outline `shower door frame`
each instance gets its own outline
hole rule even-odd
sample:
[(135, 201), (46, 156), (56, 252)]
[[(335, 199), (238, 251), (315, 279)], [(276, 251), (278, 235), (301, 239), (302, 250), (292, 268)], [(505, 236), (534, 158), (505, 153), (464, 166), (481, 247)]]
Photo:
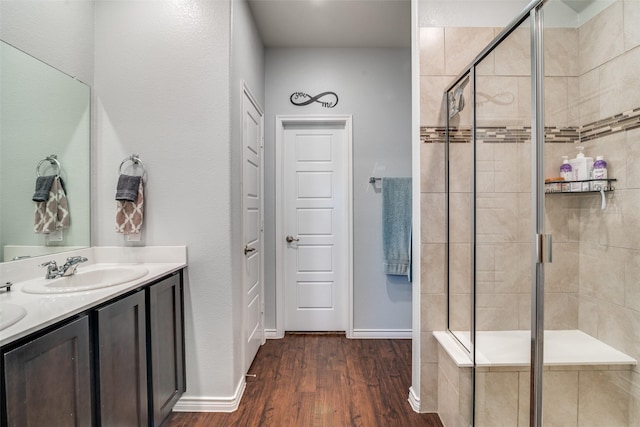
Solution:
[[(471, 142), (473, 146), (472, 156), (473, 160), (471, 190), (471, 298), (470, 347), (467, 352), (473, 363), (472, 378), (472, 425), (475, 425), (476, 399), (475, 395), (476, 383), (476, 311), (476, 282), (475, 277), (476, 257), (476, 219), (475, 202), (477, 194), (476, 189), (476, 73), (476, 66), (526, 20), (530, 18), (531, 40), (531, 140), (532, 168), (531, 179), (532, 223), (531, 266), (533, 271), (531, 283), (531, 344), (530, 375), (530, 412), (529, 423), (531, 427), (542, 427), (542, 400), (544, 329), (544, 264), (551, 261), (551, 235), (545, 234), (544, 213), (544, 94), (543, 6), (548, 0), (532, 0), (522, 12), (505, 27), (445, 89), (445, 97), (447, 101), (446, 127), (445, 168), (446, 213), (447, 221), (447, 247), (450, 243), (449, 178), (449, 132), (450, 126), (448, 93), (461, 83), (467, 75), (470, 79), (472, 99), (471, 106)], [(449, 251), (447, 248), (446, 263), (447, 287), (449, 287)], [(449, 318), (447, 314), (447, 328), (450, 332)], [(447, 298), (447, 310), (451, 303)]]
[(530, 427), (542, 427), (542, 421), (544, 346), (544, 264), (551, 261), (551, 236), (545, 234), (544, 213), (545, 203), (544, 180), (544, 71), (543, 16), (542, 8), (544, 0), (530, 10), (531, 34), (531, 110), (532, 115), (531, 136), (532, 164), (532, 195), (532, 228), (531, 236), (535, 238), (531, 255), (534, 272), (532, 276), (531, 325), (531, 360), (530, 383)]
[[(468, 78), (471, 96), (471, 101), (468, 106), (471, 110), (471, 156), (472, 160), (471, 169), (470, 196), (470, 216), (471, 220), (469, 238), (471, 268), (469, 269), (470, 297), (469, 313), (470, 317), (469, 343), (463, 343), (459, 337), (452, 333), (453, 337), (459, 342), (472, 361), (474, 368), (476, 359), (476, 314), (475, 310), (476, 302), (476, 276), (475, 272), (476, 256), (476, 226), (475, 205), (477, 193), (476, 188), (476, 102), (476, 74), (475, 63), (464, 71), (445, 91), (446, 108), (445, 123), (445, 206), (447, 250), (445, 252), (445, 270), (447, 290), (447, 295), (450, 296), (450, 280), (451, 276), (450, 269), (450, 251), (451, 233), (450, 210), (450, 121), (452, 117), (450, 110), (450, 104), (448, 93)], [(449, 313), (451, 309), (451, 300), (447, 297), (447, 329), (451, 334), (451, 329)], [(475, 425), (475, 397), (471, 402), (471, 415), (472, 425)], [(473, 369), (471, 377), (472, 390), (476, 389), (476, 382), (475, 369)]]

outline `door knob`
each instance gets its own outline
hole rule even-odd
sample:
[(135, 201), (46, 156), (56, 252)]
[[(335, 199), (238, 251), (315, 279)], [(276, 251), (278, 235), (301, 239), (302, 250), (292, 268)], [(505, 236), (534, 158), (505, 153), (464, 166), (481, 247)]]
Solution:
[(244, 253), (245, 255), (252, 252), (256, 251), (256, 249), (248, 246), (247, 244), (244, 249)]
[(287, 237), (286, 235), (286, 241), (289, 243), (293, 243), (291, 242), (297, 241), (295, 242), (299, 241), (299, 238), (295, 238), (292, 236), (288, 235)]

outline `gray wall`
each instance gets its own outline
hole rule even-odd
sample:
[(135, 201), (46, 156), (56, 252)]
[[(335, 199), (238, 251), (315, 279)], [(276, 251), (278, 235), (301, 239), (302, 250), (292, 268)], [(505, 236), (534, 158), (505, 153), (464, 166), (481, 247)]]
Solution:
[[(96, 3), (95, 76), (96, 118), (94, 220), (94, 246), (126, 246), (123, 236), (114, 232), (114, 190), (117, 180), (117, 169), (122, 159), (133, 153), (139, 154), (145, 164), (148, 176), (145, 192), (145, 219), (141, 245), (188, 245), (188, 269), (185, 300), (187, 383), (187, 396), (232, 396), (237, 382), (234, 370), (232, 319), (230, 232), (229, 78), (230, 2), (195, 0), (196, 12), (169, 2), (100, 2)], [(201, 197), (204, 184), (208, 188), (213, 197)]]
[(59, 1), (34, 0), (30, 1), (0, 1), (0, 38), (6, 42), (69, 74), (92, 86), (94, 67), (93, 57), (94, 51), (94, 21), (95, 5), (94, 1), (76, 0)]
[(232, 401), (244, 376), (239, 275), (232, 250), (234, 242), (240, 239), (238, 228), (232, 220), (239, 210), (239, 202), (232, 193), (240, 183), (232, 167), (237, 160), (232, 142), (238, 138), (240, 122), (238, 108), (242, 79), (247, 80), (258, 96), (263, 90), (262, 51), (244, 2), (195, 0), (190, 8), (171, 2), (98, 2), (96, 8), (95, 84), (96, 104), (96, 158), (94, 206), (94, 245), (128, 246), (122, 236), (114, 232), (114, 194), (118, 165), (123, 158), (133, 153), (139, 154), (146, 165), (148, 180), (145, 192), (145, 222), (141, 245), (188, 245), (188, 270), (185, 302), (187, 369), (187, 392), (183, 398), (192, 409), (213, 410), (220, 401)]
[[(409, 49), (346, 49), (267, 49), (265, 64), (266, 76), (265, 157), (265, 324), (266, 329), (276, 329), (275, 280), (275, 122), (275, 115), (320, 115), (351, 114), (353, 119), (354, 290), (354, 331), (411, 330), (411, 284), (404, 278), (383, 275), (382, 265), (381, 194), (368, 183), (368, 176), (411, 176), (411, 58)], [(301, 91), (314, 95), (329, 90), (339, 95), (339, 104), (333, 109), (324, 108), (317, 104), (297, 108), (288, 101), (292, 92)]]

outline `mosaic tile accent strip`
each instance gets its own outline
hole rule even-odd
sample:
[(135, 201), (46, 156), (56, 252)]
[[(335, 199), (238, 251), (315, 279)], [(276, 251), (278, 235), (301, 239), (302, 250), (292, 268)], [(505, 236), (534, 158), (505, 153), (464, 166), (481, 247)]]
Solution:
[(478, 128), (477, 131), (476, 138), (478, 142), (487, 143), (523, 143), (531, 141), (531, 127), (488, 127), (486, 128)]
[[(446, 127), (420, 127), (420, 139), (422, 143), (446, 143)], [(464, 129), (460, 130), (456, 129), (452, 129), (451, 140), (452, 143), (463, 143), (470, 142), (470, 129)]]
[[(477, 129), (477, 141), (485, 143), (523, 143), (531, 141), (531, 127), (484, 127)], [(547, 142), (576, 142), (578, 135), (575, 129), (564, 129), (550, 128), (546, 130)], [(420, 138), (423, 143), (444, 143), (446, 140), (446, 128), (442, 127), (433, 128), (421, 127), (421, 133)], [(471, 140), (471, 129), (467, 128), (451, 130), (451, 143), (469, 143)]]
[(574, 143), (579, 142), (580, 138), (580, 129), (576, 127), (561, 128), (553, 127), (545, 127), (545, 143)]
[[(553, 127), (545, 128), (545, 143), (581, 143), (614, 134), (640, 128), (640, 107), (581, 127), (567, 127), (563, 128)], [(531, 127), (482, 127), (477, 129), (477, 140), (485, 143), (523, 143), (531, 141)], [(420, 138), (422, 143), (446, 143), (446, 127), (420, 127)], [(471, 128), (452, 128), (451, 133), (451, 143), (469, 143), (471, 139)]]
[(583, 126), (580, 130), (580, 142), (584, 142), (622, 132), (628, 131), (633, 129), (640, 128), (640, 107), (630, 111), (624, 112), (609, 118), (605, 119)]

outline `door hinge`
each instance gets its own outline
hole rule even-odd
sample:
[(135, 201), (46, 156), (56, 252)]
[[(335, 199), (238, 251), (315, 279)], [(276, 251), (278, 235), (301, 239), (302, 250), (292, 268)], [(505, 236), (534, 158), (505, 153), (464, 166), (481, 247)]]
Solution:
[(260, 148), (264, 148), (264, 137), (261, 137), (260, 140)]
[(537, 234), (536, 237), (537, 263), (552, 263), (552, 234)]

